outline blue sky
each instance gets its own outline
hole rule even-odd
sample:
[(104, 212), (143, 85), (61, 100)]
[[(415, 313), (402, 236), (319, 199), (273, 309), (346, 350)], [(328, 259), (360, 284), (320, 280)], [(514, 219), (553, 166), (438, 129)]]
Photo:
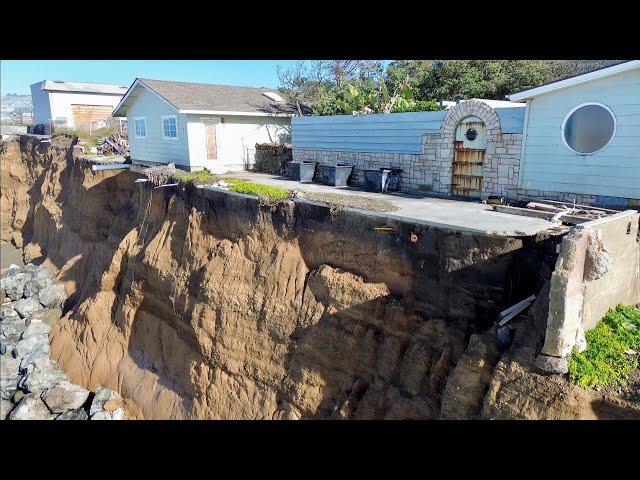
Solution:
[(278, 87), (276, 65), (280, 64), (284, 66), (295, 64), (295, 60), (142, 60), (74, 60), (4, 61), (0, 61), (0, 90), (3, 96), (8, 93), (30, 94), (30, 85), (44, 79), (110, 83), (128, 85), (137, 77), (208, 83), (216, 83), (245, 86)]

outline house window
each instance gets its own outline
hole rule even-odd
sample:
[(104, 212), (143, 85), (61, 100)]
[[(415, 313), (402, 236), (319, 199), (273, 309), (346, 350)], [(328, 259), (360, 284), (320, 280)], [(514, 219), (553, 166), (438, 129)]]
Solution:
[(616, 126), (616, 120), (611, 110), (603, 104), (592, 102), (579, 105), (570, 111), (563, 122), (562, 129), (562, 138), (565, 145), (575, 152), (581, 154), (589, 154), (594, 153), (604, 148), (613, 138)]
[(143, 138), (147, 136), (146, 125), (146, 119), (144, 118), (135, 118), (134, 120), (135, 136), (137, 138)]
[(163, 133), (163, 137), (167, 139), (177, 139), (177, 116), (163, 116), (162, 119)]

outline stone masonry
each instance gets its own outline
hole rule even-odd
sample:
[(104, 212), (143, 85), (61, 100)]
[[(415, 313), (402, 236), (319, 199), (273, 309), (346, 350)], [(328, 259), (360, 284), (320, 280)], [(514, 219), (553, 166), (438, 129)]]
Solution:
[(352, 180), (354, 185), (364, 186), (363, 169), (377, 169), (383, 167), (402, 168), (400, 190), (407, 192), (430, 192), (437, 195), (446, 196), (451, 195), (452, 165), (454, 158), (454, 137), (457, 126), (464, 119), (470, 116), (476, 116), (484, 121), (487, 129), (487, 140), (483, 170), (483, 180), (482, 199), (492, 195), (498, 195), (516, 199), (522, 143), (522, 134), (502, 134), (499, 118), (494, 109), (476, 99), (461, 102), (449, 110), (438, 133), (430, 133), (422, 135), (422, 150), (420, 154), (413, 154), (386, 152), (359, 152), (328, 150), (293, 149), (293, 161), (315, 161), (323, 164), (334, 165), (338, 163), (353, 164), (354, 168)]

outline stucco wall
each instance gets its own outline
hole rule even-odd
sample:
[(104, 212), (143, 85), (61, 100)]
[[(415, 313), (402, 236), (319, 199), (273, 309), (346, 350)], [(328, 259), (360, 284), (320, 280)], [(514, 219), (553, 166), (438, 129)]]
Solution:
[[(562, 89), (535, 97), (529, 101), (524, 151), (523, 170), (520, 187), (526, 191), (553, 192), (567, 192), (578, 194), (640, 199), (640, 162), (638, 153), (640, 149), (640, 70), (633, 70), (609, 77)], [(614, 136), (608, 145), (594, 154), (581, 155), (574, 152), (565, 145), (562, 139), (562, 124), (567, 114), (575, 107), (586, 102), (596, 102), (604, 104), (613, 112), (617, 123)]]

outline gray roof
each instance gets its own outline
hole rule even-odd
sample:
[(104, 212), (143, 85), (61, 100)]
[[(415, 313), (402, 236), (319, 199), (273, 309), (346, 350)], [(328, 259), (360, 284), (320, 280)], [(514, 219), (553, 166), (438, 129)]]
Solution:
[(274, 102), (261, 93), (266, 92), (278, 92), (274, 89), (246, 87), (157, 80), (140, 78), (139, 81), (154, 91), (170, 103), (180, 110), (198, 110), (242, 112), (253, 113), (292, 114), (297, 113), (294, 102), (280, 94), (286, 100), (282, 102)]

